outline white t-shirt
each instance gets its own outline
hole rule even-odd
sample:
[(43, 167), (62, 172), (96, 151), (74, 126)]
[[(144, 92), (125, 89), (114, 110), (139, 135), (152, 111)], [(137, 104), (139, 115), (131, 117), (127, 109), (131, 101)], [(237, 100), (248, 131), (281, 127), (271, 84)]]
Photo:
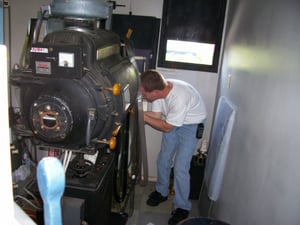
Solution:
[(179, 126), (191, 124), (197, 124), (205, 121), (207, 114), (206, 108), (203, 100), (199, 93), (193, 86), (186, 82), (179, 80), (171, 79), (167, 79), (167, 81), (173, 84), (173, 87), (166, 98), (156, 100), (152, 102), (152, 112), (161, 112), (165, 119), (168, 123), (174, 126)]

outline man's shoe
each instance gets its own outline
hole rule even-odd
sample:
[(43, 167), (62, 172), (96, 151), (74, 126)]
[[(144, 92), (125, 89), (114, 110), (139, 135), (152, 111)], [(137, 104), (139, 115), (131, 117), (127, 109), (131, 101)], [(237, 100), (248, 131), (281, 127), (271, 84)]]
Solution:
[(150, 194), (148, 199), (146, 203), (148, 204), (146, 205), (152, 206), (156, 206), (160, 204), (162, 202), (166, 201), (168, 198), (168, 196), (165, 196), (165, 197), (160, 194), (159, 192), (155, 191)]
[(185, 219), (189, 216), (189, 211), (179, 208), (175, 209), (172, 213), (172, 215), (168, 222), (169, 225), (175, 225), (179, 223), (181, 221)]

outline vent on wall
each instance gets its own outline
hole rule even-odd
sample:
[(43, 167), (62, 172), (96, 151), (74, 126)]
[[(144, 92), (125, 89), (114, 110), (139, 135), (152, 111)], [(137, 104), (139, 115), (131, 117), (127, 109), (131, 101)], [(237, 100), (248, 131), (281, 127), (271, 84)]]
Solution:
[(224, 173), (224, 169), (225, 170), (230, 141), (235, 119), (235, 110), (225, 97), (221, 96), (219, 100), (215, 117), (214, 122), (212, 133), (212, 138), (209, 147), (208, 151), (208, 155), (205, 173), (205, 183), (207, 187), (208, 196), (212, 201), (216, 201), (218, 198), (221, 190)]

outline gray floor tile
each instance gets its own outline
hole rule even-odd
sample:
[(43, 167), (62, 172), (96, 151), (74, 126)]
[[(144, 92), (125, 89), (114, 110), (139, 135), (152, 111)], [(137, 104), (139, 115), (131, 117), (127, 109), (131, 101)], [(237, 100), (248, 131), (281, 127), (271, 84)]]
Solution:
[[(147, 205), (146, 202), (150, 193), (155, 190), (155, 182), (149, 182), (147, 186), (141, 186), (137, 183), (135, 190), (135, 208), (132, 216), (128, 218), (127, 225), (167, 225), (173, 208), (173, 200), (172, 202), (173, 197), (171, 195), (166, 202), (161, 203), (159, 206), (153, 207)], [(196, 200), (192, 200), (193, 208), (190, 213), (190, 217), (194, 217), (198, 215), (198, 204)]]

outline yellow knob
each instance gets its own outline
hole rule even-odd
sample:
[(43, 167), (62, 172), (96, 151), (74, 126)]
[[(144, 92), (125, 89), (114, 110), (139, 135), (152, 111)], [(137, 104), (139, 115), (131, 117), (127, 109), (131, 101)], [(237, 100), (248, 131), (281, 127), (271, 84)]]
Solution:
[(116, 148), (116, 144), (117, 140), (116, 137), (112, 137), (108, 140), (105, 139), (101, 140), (97, 140), (97, 143), (106, 144), (109, 146), (110, 150), (114, 150)]
[(126, 38), (129, 39), (130, 39), (131, 36), (133, 31), (131, 28), (128, 28), (126, 35)]
[(118, 96), (120, 93), (120, 83), (115, 83), (112, 88), (112, 92), (114, 96)]
[(112, 135), (113, 136), (117, 136), (121, 127), (121, 125), (119, 125), (113, 130)]
[(113, 150), (116, 148), (116, 144), (117, 142), (116, 137), (112, 137), (109, 141), (108, 145), (109, 143), (109, 147), (112, 151)]

